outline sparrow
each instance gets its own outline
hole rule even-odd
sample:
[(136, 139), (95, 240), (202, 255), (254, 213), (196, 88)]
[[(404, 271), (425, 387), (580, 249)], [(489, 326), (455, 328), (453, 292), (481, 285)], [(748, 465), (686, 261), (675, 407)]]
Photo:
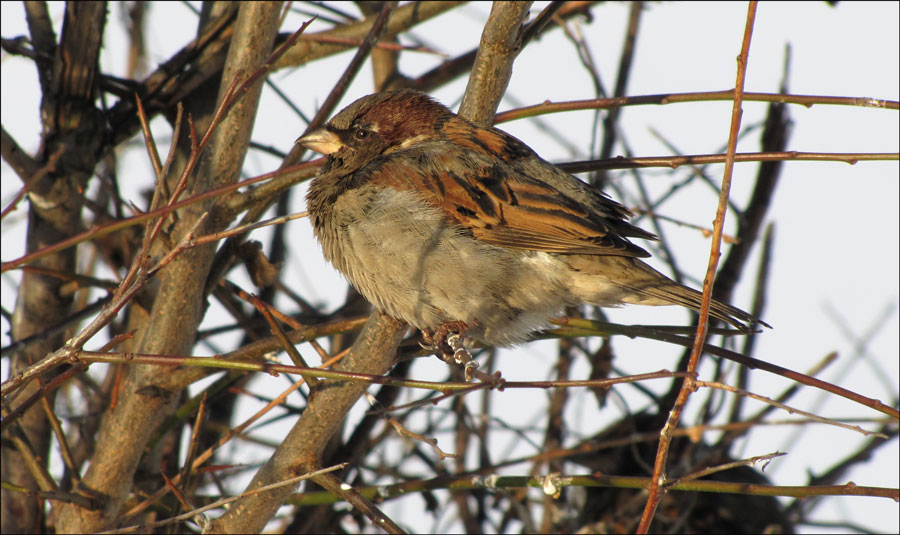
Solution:
[[(568, 306), (671, 305), (699, 310), (702, 294), (668, 278), (641, 260), (651, 254), (629, 240), (635, 238), (654, 240), (656, 236), (627, 222), (632, 212), (600, 191), (541, 158), (523, 142), (498, 128), (476, 126), (418, 90), (399, 90), (371, 94), (348, 105), (324, 126), (299, 138), (296, 142), (328, 157), (307, 190), (307, 208), (313, 229), (326, 258), (373, 306), (423, 331), (427, 342), (454, 332), (490, 345), (509, 346), (523, 342)], [(759, 321), (752, 314), (713, 299), (709, 314), (748, 333)]]

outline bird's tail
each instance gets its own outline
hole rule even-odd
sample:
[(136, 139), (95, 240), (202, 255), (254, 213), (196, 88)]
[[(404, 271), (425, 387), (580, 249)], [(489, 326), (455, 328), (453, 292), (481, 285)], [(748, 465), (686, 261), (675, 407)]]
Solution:
[[(584, 301), (601, 306), (606, 306), (624, 303), (656, 306), (667, 305), (679, 305), (696, 311), (700, 309), (702, 294), (695, 290), (677, 283), (640, 260), (632, 257), (573, 255), (566, 259), (573, 271), (574, 285), (578, 294)], [(757, 325), (771, 327), (743, 309), (712, 299), (710, 306), (710, 315), (729, 324), (746, 333), (751, 333)]]

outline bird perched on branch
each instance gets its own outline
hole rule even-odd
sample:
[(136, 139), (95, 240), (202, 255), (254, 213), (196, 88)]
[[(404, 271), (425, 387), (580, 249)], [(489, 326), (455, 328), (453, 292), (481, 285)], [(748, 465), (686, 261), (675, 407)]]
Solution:
[[(411, 89), (372, 94), (353, 102), (322, 127), (296, 140), (308, 148), (328, 156), (307, 195), (309, 217), (326, 258), (377, 308), (422, 330), (427, 340), (441, 347), (447, 334), (463, 334), (491, 345), (509, 346), (526, 340), (566, 306), (580, 305), (617, 306), (622, 304), (677, 305), (698, 310), (702, 294), (673, 281), (639, 259), (650, 255), (629, 238), (656, 239), (654, 235), (628, 223), (629, 211), (600, 191), (545, 161), (520, 140), (498, 129), (475, 126), (423, 93)], [(709, 314), (748, 333), (758, 321), (750, 313), (713, 299)]]

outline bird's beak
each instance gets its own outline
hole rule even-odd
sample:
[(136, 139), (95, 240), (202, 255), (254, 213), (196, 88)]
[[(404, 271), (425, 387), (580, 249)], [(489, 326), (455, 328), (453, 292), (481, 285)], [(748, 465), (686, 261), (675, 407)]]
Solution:
[(324, 128), (319, 128), (297, 139), (296, 143), (300, 144), (309, 149), (324, 155), (329, 155), (339, 150), (343, 145), (336, 134)]

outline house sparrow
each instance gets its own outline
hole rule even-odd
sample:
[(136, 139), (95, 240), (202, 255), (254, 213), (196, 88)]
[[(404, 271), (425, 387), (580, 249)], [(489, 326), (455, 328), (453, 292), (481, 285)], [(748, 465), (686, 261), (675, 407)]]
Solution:
[[(702, 294), (671, 280), (638, 259), (651, 255), (628, 238), (657, 239), (652, 234), (626, 222), (632, 213), (597, 189), (545, 161), (521, 141), (499, 129), (477, 127), (423, 93), (411, 89), (371, 94), (352, 103), (322, 127), (296, 140), (306, 147), (329, 156), (307, 192), (308, 214), (325, 256), (375, 307), (422, 330), (425, 335), (460, 333), (490, 345), (508, 346), (522, 342), (568, 306), (587, 304), (613, 307), (625, 303), (649, 305), (678, 305), (698, 310)], [(709, 314), (747, 332), (759, 321), (750, 314), (713, 299)]]

